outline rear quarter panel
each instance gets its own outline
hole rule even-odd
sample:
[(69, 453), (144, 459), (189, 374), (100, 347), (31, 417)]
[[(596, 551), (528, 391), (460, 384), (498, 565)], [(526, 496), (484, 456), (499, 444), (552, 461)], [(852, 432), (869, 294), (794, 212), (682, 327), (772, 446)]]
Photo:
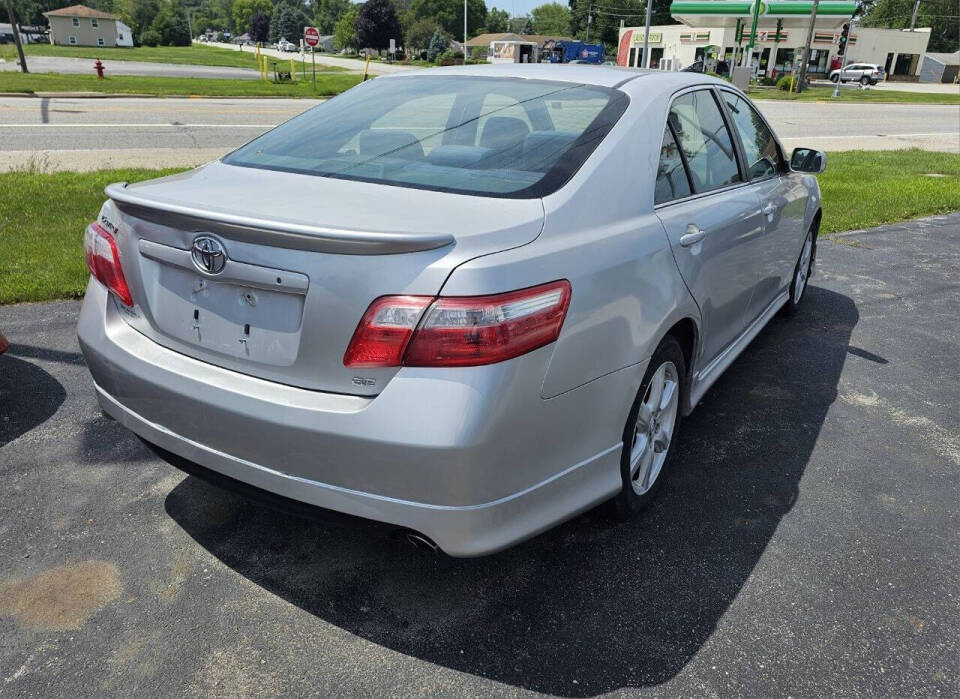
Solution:
[(564, 187), (543, 200), (545, 211), (544, 231), (535, 241), (525, 246), (472, 260), (454, 270), (443, 289), (443, 295), (471, 295), (506, 291), (564, 278), (571, 282), (572, 294), (570, 308), (543, 381), (541, 397), (550, 398), (648, 358), (671, 325), (683, 317), (699, 318), (699, 313), (678, 272), (662, 225), (652, 211), (654, 180), (665, 118), (666, 100), (637, 101), (636, 96), (622, 118), (578, 172)]

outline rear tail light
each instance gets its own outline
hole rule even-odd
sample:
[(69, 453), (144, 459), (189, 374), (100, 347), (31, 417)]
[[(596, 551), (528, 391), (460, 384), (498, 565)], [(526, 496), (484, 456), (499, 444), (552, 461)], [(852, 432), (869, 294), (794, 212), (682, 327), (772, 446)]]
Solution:
[(133, 300), (121, 267), (117, 246), (114, 237), (97, 223), (92, 223), (86, 229), (84, 241), (86, 263), (92, 275), (121, 300), (127, 306), (133, 306)]
[(524, 354), (557, 340), (570, 302), (571, 289), (568, 281), (562, 280), (517, 291), (490, 296), (433, 298), (418, 296), (384, 297), (376, 300), (364, 315), (344, 356), (345, 366), (385, 367), (402, 365), (423, 367), (474, 366), (496, 363)]
[(344, 357), (344, 365), (356, 367), (379, 367), (400, 366), (405, 349), (424, 310), (432, 302), (432, 297), (416, 296), (390, 296), (379, 298), (373, 302), (364, 315), (353, 336)]

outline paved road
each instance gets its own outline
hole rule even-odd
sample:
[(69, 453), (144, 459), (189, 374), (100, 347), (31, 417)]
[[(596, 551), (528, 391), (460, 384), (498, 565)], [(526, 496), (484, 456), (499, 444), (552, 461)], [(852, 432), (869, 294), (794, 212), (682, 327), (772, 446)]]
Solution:
[[(166, 77), (257, 80), (260, 76), (257, 70), (243, 68), (131, 61), (104, 59), (105, 75), (134, 75), (158, 77)], [(95, 75), (94, 67), (95, 59), (62, 57), (28, 56), (27, 61), (30, 71), (38, 73), (50, 72)], [(15, 60), (0, 63), (0, 70), (20, 70)]]
[[(21, 167), (32, 161), (44, 163), (51, 169), (97, 169), (109, 166), (193, 166), (218, 157), (273, 126), (318, 103), (312, 100), (277, 99), (25, 98), (0, 98), (0, 171)], [(767, 101), (760, 104), (788, 148), (804, 145), (827, 150), (913, 148), (960, 152), (960, 105), (880, 105), (797, 103)]]
[(659, 500), (637, 521), (616, 523), (598, 509), (503, 554), (476, 560), (437, 558), (383, 537), (380, 527), (306, 521), (262, 508), (176, 470), (99, 412), (75, 337), (77, 302), (0, 307), (0, 325), (14, 345), (0, 360), (0, 471), (4, 496), (0, 519), (0, 690), (12, 696), (259, 695), (521, 695), (530, 690), (577, 698), (620, 689), (643, 695), (954, 696), (960, 683), (960, 548), (960, 384), (956, 381), (960, 323), (956, 308), (960, 267), (959, 215), (870, 231), (821, 246), (819, 270), (799, 317), (773, 320), (684, 423), (672, 472)]

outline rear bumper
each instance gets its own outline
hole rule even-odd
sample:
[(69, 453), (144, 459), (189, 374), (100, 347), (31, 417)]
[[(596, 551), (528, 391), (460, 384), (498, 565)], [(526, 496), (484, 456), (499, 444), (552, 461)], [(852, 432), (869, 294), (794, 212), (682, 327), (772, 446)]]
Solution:
[(280, 385), (200, 362), (157, 345), (128, 326), (101, 284), (90, 281), (77, 330), (102, 409), (137, 434), (168, 451), (244, 483), (298, 501), (423, 532), (450, 555), (469, 556), (494, 552), (535, 534), (610, 497), (620, 489), (619, 461), (621, 428), (645, 366), (635, 365), (548, 400), (540, 399), (540, 389), (552, 349), (548, 347), (499, 365), (451, 370), (403, 369), (375, 399), (338, 395)]

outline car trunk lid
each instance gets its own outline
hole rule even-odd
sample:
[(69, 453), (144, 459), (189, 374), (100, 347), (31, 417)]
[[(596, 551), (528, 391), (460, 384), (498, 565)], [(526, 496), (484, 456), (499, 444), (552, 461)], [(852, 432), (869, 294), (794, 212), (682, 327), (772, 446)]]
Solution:
[(118, 304), (127, 323), (158, 343), (199, 360), (268, 380), (311, 389), (363, 395), (376, 395), (397, 371), (392, 368), (354, 370), (343, 366), (343, 354), (364, 311), (379, 296), (395, 294), (437, 295), (451, 270), (468, 259), (529, 243), (542, 229), (543, 209), (539, 199), (494, 199), (240, 167), (215, 162), (196, 170), (135, 185), (110, 185), (100, 222), (117, 235), (121, 259), (136, 304), (130, 309)]

